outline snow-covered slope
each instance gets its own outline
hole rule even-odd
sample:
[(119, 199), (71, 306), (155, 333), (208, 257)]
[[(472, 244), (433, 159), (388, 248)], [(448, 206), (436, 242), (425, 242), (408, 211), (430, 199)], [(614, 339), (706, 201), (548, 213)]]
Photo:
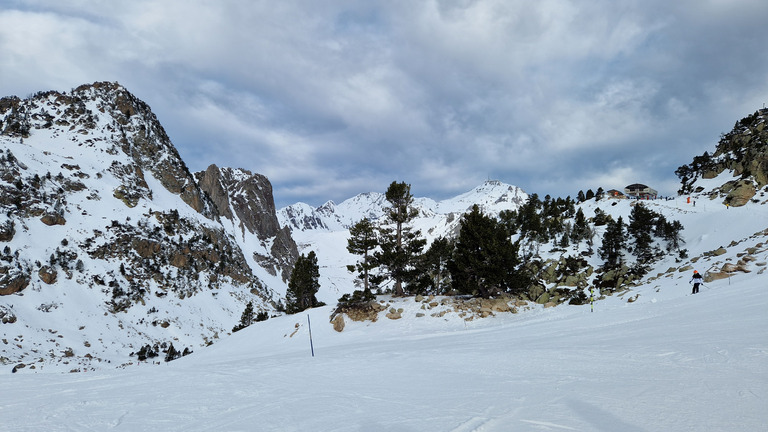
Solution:
[[(591, 313), (589, 306), (531, 307), (516, 314), (505, 313), (484, 319), (468, 321), (451, 312), (439, 318), (418, 315), (427, 304), (408, 299), (392, 301), (390, 306), (403, 309), (403, 319), (350, 324), (339, 334), (328, 323), (331, 306), (260, 322), (200, 352), (160, 367), (137, 366), (77, 374), (0, 374), (0, 419), (4, 428), (15, 431), (140, 430), (388, 431), (397, 430), (481, 431), (702, 431), (764, 430), (768, 420), (765, 404), (768, 393), (768, 300), (764, 275), (755, 271), (712, 283), (695, 296), (689, 295), (688, 274), (679, 274), (637, 287), (625, 296), (602, 299)], [(687, 214), (732, 228), (748, 214), (699, 211)], [(711, 235), (708, 249), (728, 238), (724, 228)], [(309, 333), (310, 322), (315, 356), (311, 357)], [(735, 253), (747, 244), (732, 248)]]

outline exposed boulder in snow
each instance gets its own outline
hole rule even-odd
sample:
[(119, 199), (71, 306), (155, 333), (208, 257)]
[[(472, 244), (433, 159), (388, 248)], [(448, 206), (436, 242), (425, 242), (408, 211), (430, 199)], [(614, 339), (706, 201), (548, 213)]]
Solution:
[(12, 240), (15, 234), (15, 223), (11, 220), (7, 220), (4, 224), (0, 225), (0, 242), (8, 242)]
[(10, 307), (0, 305), (0, 321), (3, 324), (11, 324), (16, 322), (17, 318)]
[(38, 274), (41, 280), (45, 283), (49, 285), (53, 284), (57, 281), (58, 273), (56, 269), (47, 265), (40, 268)]
[(374, 322), (378, 320), (378, 316), (381, 311), (386, 310), (386, 306), (380, 303), (373, 301), (370, 302), (358, 303), (346, 305), (340, 305), (333, 313), (330, 320), (332, 323), (336, 320), (338, 316), (346, 315), (351, 321), (370, 321)]
[(45, 214), (40, 219), (43, 223), (49, 226), (58, 225), (66, 225), (66, 220), (63, 216), (56, 214)]
[(731, 206), (738, 207), (745, 205), (747, 203), (755, 196), (756, 192), (755, 186), (753, 182), (748, 180), (741, 180), (737, 181), (729, 181), (720, 188), (720, 194), (726, 194), (725, 200), (724, 202)]
[(343, 314), (336, 314), (334, 318), (331, 321), (332, 326), (333, 324), (333, 329), (337, 332), (341, 332), (343, 331), (345, 327), (345, 323), (344, 316)]
[(387, 314), (386, 315), (387, 318), (393, 320), (401, 319), (402, 317), (403, 310), (401, 307), (400, 309), (390, 308)]
[(17, 293), (25, 289), (30, 284), (30, 276), (21, 272), (16, 272), (8, 273), (8, 267), (2, 267), (0, 270), (0, 288), (0, 296), (5, 296)]

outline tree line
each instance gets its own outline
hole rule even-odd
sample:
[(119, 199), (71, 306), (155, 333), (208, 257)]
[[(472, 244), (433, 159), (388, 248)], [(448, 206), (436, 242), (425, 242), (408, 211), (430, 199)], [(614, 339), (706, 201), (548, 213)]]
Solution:
[(367, 219), (360, 220), (351, 229), (346, 250), (361, 257), (356, 263), (348, 266), (349, 271), (356, 274), (356, 282), (361, 289), (341, 297), (340, 302), (366, 301), (373, 298), (373, 292), (389, 290), (396, 296), (423, 294), (444, 294), (449, 292), (484, 297), (488, 297), (504, 293), (511, 294), (520, 293), (527, 288), (529, 281), (518, 252), (520, 242), (513, 242), (508, 228), (500, 219), (483, 214), (476, 204), (460, 221), (458, 235), (454, 238), (437, 237), (427, 248), (427, 242), (420, 231), (413, 228), (409, 223), (417, 216), (410, 185), (403, 182), (392, 182), (386, 192), (385, 197), (390, 206), (386, 210), (384, 219), (378, 225)]
[[(542, 200), (534, 193), (517, 211), (503, 211), (497, 216), (485, 215), (476, 204), (461, 218), (457, 235), (451, 238), (439, 237), (427, 246), (427, 240), (411, 223), (418, 215), (410, 185), (403, 182), (392, 182), (384, 195), (388, 205), (381, 220), (361, 219), (350, 228), (347, 250), (360, 258), (346, 267), (355, 277), (356, 290), (341, 297), (338, 301), (343, 304), (368, 302), (375, 298), (374, 293), (390, 292), (395, 296), (459, 294), (488, 298), (504, 294), (511, 295), (525, 294), (532, 285), (540, 284), (536, 269), (542, 268), (539, 250), (545, 245), (551, 245), (554, 251), (565, 253), (569, 250), (576, 252), (586, 247), (581, 255), (593, 255), (598, 228), (604, 226), (602, 241), (597, 250), (604, 271), (614, 269), (633, 261), (632, 272), (644, 274), (652, 262), (667, 253), (677, 251), (683, 256), (681, 232), (683, 228), (679, 221), (671, 221), (639, 202), (633, 206), (627, 223), (620, 217), (616, 220), (598, 208), (590, 219), (575, 205), (583, 200), (603, 198), (602, 187), (596, 193), (580, 194), (578, 203), (570, 198), (552, 198), (548, 195)], [(319, 288), (319, 269), (314, 251), (299, 258), (290, 279), (285, 312), (294, 313), (320, 305), (314, 297)]]

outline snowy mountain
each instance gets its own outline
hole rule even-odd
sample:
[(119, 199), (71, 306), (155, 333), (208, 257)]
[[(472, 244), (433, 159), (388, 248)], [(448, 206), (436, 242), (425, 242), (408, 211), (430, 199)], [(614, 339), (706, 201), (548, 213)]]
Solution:
[[(290, 227), (292, 231), (311, 231), (316, 230), (335, 231), (348, 229), (358, 221), (365, 218), (376, 221), (383, 217), (388, 204), (383, 193), (367, 192), (346, 200), (337, 205), (331, 200), (316, 209), (301, 202), (278, 210), (278, 217), (283, 226)], [(497, 181), (486, 181), (485, 183), (464, 194), (438, 202), (428, 198), (415, 198), (413, 206), (419, 213), (418, 219), (445, 220), (452, 224), (461, 215), (468, 211), (476, 204), (486, 213), (498, 214), (501, 210), (515, 210), (529, 198), (520, 188)]]
[(14, 97), (0, 99), (0, 314), (3, 334), (0, 350), (0, 363), (35, 370), (58, 365), (77, 370), (135, 361), (135, 353), (147, 345), (154, 354), (199, 349), (231, 331), (248, 301), (259, 311), (272, 312), (285, 291), (285, 282), (298, 252), (289, 231), (279, 228), (269, 180), (244, 170), (210, 168), (196, 176), (191, 174), (150, 108), (115, 82), (80, 86), (69, 93), (42, 92), (24, 100)]

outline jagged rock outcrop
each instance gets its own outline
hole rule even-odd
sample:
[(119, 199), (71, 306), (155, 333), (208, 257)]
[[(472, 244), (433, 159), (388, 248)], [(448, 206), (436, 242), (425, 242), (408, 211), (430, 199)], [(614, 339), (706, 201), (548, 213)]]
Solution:
[(247, 231), (258, 236), (262, 240), (273, 237), (279, 232), (280, 226), (276, 215), (271, 183), (265, 176), (258, 174), (252, 174), (249, 170), (226, 168), (220, 169), (215, 165), (210, 165), (207, 170), (196, 174), (201, 187), (211, 198), (220, 214), (225, 217), (234, 221), (236, 216), (240, 231)]
[[(101, 112), (110, 115), (117, 124), (113, 126), (116, 134), (119, 133), (118, 142), (123, 152), (131, 157), (138, 167), (150, 172), (171, 192), (179, 195), (183, 201), (198, 212), (212, 219), (216, 217), (215, 207), (204, 196), (184, 162), (171, 142), (164, 129), (148, 105), (133, 95), (117, 83), (99, 82), (90, 85), (83, 85), (74, 90), (73, 97), (85, 98), (97, 101), (96, 108)], [(86, 108), (86, 115), (97, 116), (95, 112), (88, 113)], [(96, 117), (90, 121), (95, 125)]]
[[(737, 122), (732, 131), (722, 135), (714, 153), (705, 152), (702, 156), (696, 156), (691, 164), (681, 166), (675, 172), (682, 182), (680, 194), (705, 193), (712, 198), (722, 198), (724, 203), (734, 206), (742, 206), (751, 200), (760, 189), (768, 186), (768, 123), (768, 109), (763, 108)], [(695, 185), (698, 179), (713, 179), (726, 171), (731, 172), (736, 179), (709, 190), (702, 186)]]
[(739, 180), (737, 181), (730, 181), (721, 186), (719, 190), (710, 194), (714, 197), (721, 195), (725, 195), (725, 199), (724, 202), (731, 206), (738, 207), (745, 205), (748, 202), (756, 195), (756, 188), (754, 180)]
[(12, 240), (15, 234), (15, 224), (12, 220), (7, 220), (5, 224), (0, 225), (0, 242), (8, 242)]
[(288, 228), (281, 228), (276, 213), (271, 183), (265, 176), (242, 169), (220, 168), (211, 164), (206, 170), (195, 174), (200, 186), (212, 200), (219, 214), (237, 226), (241, 236), (248, 234), (256, 236), (262, 243), (271, 242), (268, 254), (253, 252), (254, 260), (273, 275), (280, 275), (283, 281), (287, 281), (299, 254), (297, 246)]

